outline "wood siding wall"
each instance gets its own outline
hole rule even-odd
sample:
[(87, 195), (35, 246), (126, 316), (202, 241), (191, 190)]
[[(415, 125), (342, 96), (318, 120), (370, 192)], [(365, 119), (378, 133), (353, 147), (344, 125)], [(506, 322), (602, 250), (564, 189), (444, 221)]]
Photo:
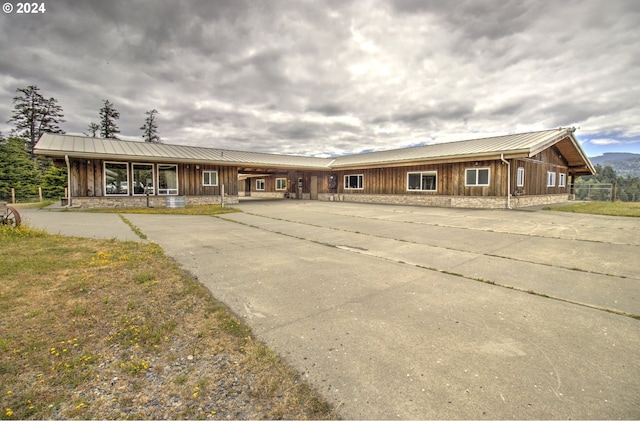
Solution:
[[(530, 158), (518, 159), (514, 159), (511, 166), (511, 174), (512, 178), (511, 187), (511, 193), (517, 192), (518, 195), (539, 195), (568, 193), (569, 189), (569, 171), (567, 162), (560, 153), (554, 146)], [(517, 187), (517, 170), (518, 166), (524, 168), (525, 176), (523, 187)], [(547, 172), (556, 172), (556, 186), (552, 187), (547, 187)], [(566, 174), (565, 187), (558, 186), (560, 173)]]
[[(303, 182), (302, 193), (307, 194), (311, 192), (312, 177), (317, 175), (318, 193), (366, 194), (433, 195), (469, 196), (505, 196), (507, 191), (506, 181), (502, 181), (506, 173), (506, 165), (497, 160), (429, 165), (419, 165), (400, 167), (330, 171), (304, 171), (292, 170), (271, 175), (258, 177), (265, 180), (265, 192), (275, 192), (275, 178), (286, 178), (288, 183), (288, 193), (298, 193), (298, 178), (302, 178)], [(437, 189), (433, 191), (407, 190), (408, 172), (433, 172), (437, 172)], [(465, 176), (467, 168), (490, 168), (490, 179), (489, 186), (465, 186)], [(344, 189), (344, 175), (363, 175), (363, 189)], [(336, 177), (336, 188), (330, 188), (330, 176)], [(252, 177), (251, 191), (255, 191), (255, 182)]]
[[(287, 193), (298, 194), (298, 179), (302, 178), (302, 194), (306, 195), (311, 193), (311, 182), (317, 177), (317, 193), (329, 193), (375, 195), (413, 195), (497, 197), (507, 195), (507, 165), (499, 160), (489, 160), (381, 168), (342, 170), (277, 170), (270, 175), (251, 178), (251, 191), (255, 191), (255, 178), (265, 179), (265, 192), (284, 192), (276, 189), (276, 178), (287, 178)], [(554, 145), (531, 158), (511, 159), (511, 193), (517, 192), (521, 195), (543, 195), (568, 193), (569, 179), (568, 164)], [(204, 164), (178, 164), (178, 195), (199, 196), (219, 195), (223, 183), (226, 195), (237, 196), (239, 190), (238, 167), (219, 166)], [(71, 159), (72, 195), (76, 197), (104, 197), (104, 160), (75, 159)], [(407, 190), (407, 174), (411, 172), (437, 172), (437, 187), (435, 191)], [(465, 186), (465, 177), (467, 168), (489, 168), (490, 177), (488, 186)], [(344, 175), (363, 175), (363, 189), (344, 189)], [(202, 186), (202, 171), (218, 171), (218, 186)], [(518, 188), (516, 184), (518, 167), (525, 168), (525, 188)], [(547, 187), (547, 171), (556, 172), (556, 186)], [(566, 184), (563, 188), (558, 186), (560, 172), (566, 174)], [(330, 176), (336, 178), (336, 188), (330, 188)], [(127, 162), (129, 166), (129, 180), (132, 181), (132, 162)], [(145, 164), (145, 161), (135, 161), (136, 164)], [(244, 190), (244, 179), (240, 188)], [(118, 162), (113, 159), (107, 162)]]
[[(179, 194), (191, 196), (206, 195), (220, 195), (221, 189), (221, 185), (225, 184), (225, 194), (232, 195), (237, 195), (238, 191), (238, 175), (236, 167), (226, 167), (198, 164), (179, 164), (178, 167), (179, 176), (178, 180), (179, 184)], [(202, 171), (217, 171), (218, 175), (218, 186), (203, 186)]]
[[(199, 164), (178, 164), (178, 195), (197, 196), (220, 195), (221, 184), (225, 184), (225, 195), (235, 196), (238, 194), (237, 167), (232, 167), (205, 165)], [(75, 197), (104, 197), (104, 160), (71, 159), (71, 194)], [(218, 171), (218, 186), (202, 186), (202, 171)], [(132, 183), (132, 162), (127, 162), (129, 166), (129, 182)], [(157, 165), (154, 163), (154, 175), (156, 179), (153, 184), (157, 185)], [(135, 161), (134, 164), (153, 164), (142, 161)], [(108, 162), (120, 162), (109, 160)]]
[[(346, 170), (334, 172), (338, 179), (337, 193), (360, 194), (388, 194), (421, 195), (477, 196), (499, 196), (506, 195), (506, 185), (502, 181), (506, 167), (501, 161), (474, 161), (470, 162), (425, 165), (357, 170)], [(407, 189), (408, 172), (433, 172), (437, 173), (437, 186), (435, 191), (420, 191)], [(465, 176), (467, 168), (489, 168), (490, 174), (489, 186), (465, 186)], [(363, 174), (363, 189), (344, 189), (344, 175), (358, 175)]]

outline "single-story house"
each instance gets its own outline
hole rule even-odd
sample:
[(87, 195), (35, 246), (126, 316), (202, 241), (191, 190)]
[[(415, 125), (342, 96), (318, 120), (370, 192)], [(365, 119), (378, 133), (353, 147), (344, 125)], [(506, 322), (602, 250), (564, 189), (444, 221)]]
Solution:
[(568, 201), (571, 193), (570, 186), (575, 177), (594, 174), (595, 170), (575, 137), (573, 127), (548, 130), (325, 158), (264, 153), (53, 134), (44, 134), (34, 148), (36, 154), (53, 158), (54, 164), (68, 167), (68, 201), (75, 206), (88, 207), (163, 206), (176, 197), (184, 198), (187, 203), (214, 204), (234, 204), (243, 196), (424, 205), (456, 207), (511, 208)]

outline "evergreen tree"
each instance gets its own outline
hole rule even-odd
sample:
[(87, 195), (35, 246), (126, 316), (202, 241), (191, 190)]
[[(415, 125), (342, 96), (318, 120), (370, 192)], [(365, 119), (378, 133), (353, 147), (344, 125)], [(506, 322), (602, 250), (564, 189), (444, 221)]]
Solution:
[(39, 173), (34, 160), (30, 159), (30, 155), (25, 146), (26, 146), (24, 139), (14, 137), (6, 138), (0, 137), (0, 198), (3, 200), (9, 200), (11, 196), (11, 188), (15, 188), (15, 194), (18, 199), (29, 198), (37, 195), (37, 190), (39, 179)]
[(42, 174), (42, 190), (44, 198), (61, 198), (64, 194), (64, 189), (67, 184), (67, 171), (66, 167), (58, 167), (52, 165)]
[(114, 121), (120, 118), (119, 112), (114, 108), (114, 105), (107, 100), (104, 100), (104, 106), (100, 110), (100, 136), (104, 138), (118, 139), (116, 135), (120, 132), (118, 127)]
[(48, 99), (44, 98), (39, 92), (39, 88), (35, 85), (31, 85), (26, 88), (16, 90), (21, 94), (13, 98), (14, 108), (13, 114), (8, 122), (14, 122), (16, 126), (12, 133), (17, 136), (23, 139), (26, 144), (28, 153), (33, 156), (33, 149), (36, 143), (42, 134), (46, 132), (57, 133), (65, 133), (59, 126), (59, 123), (65, 122), (62, 107), (58, 105), (57, 100), (52, 97)]
[(605, 167), (600, 167), (602, 168), (598, 172), (599, 177), (598, 178), (599, 182), (604, 183), (612, 183), (617, 180), (617, 175), (615, 171), (610, 165), (606, 165)]
[(146, 117), (144, 125), (139, 129), (143, 131), (142, 136), (145, 142), (158, 143), (162, 143), (160, 137), (158, 133), (158, 128), (156, 120), (156, 116), (160, 113), (155, 109), (146, 112), (147, 117)]

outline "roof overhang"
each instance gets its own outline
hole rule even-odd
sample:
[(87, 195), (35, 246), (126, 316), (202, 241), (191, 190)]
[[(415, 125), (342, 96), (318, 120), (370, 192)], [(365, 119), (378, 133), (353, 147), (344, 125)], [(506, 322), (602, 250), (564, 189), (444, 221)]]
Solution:
[(94, 159), (118, 161), (133, 161), (133, 162), (142, 160), (157, 163), (170, 163), (174, 164), (178, 163), (201, 164), (226, 165), (230, 165), (227, 161), (204, 160), (177, 157), (173, 158), (168, 157), (145, 157), (143, 158), (137, 155), (102, 153), (79, 152), (73, 151), (64, 151), (60, 152), (56, 151), (51, 151), (44, 149), (34, 149), (34, 154), (44, 156), (64, 159), (65, 155), (77, 159), (85, 159), (90, 160)]
[(567, 162), (570, 171), (575, 175), (592, 175), (596, 173), (595, 169), (581, 147), (574, 135), (574, 129), (570, 129), (567, 131), (559, 134), (557, 138), (553, 139), (546, 143), (540, 145), (536, 148), (531, 150), (530, 157), (535, 155), (550, 147), (555, 146)]
[(436, 164), (443, 164), (461, 162), (488, 161), (495, 160), (500, 160), (502, 156), (507, 159), (528, 157), (528, 150), (522, 150), (520, 151), (509, 151), (508, 153), (500, 152), (493, 152), (477, 154), (468, 154), (432, 157), (427, 157), (419, 159), (394, 160), (382, 161), (376, 161), (372, 163), (363, 164), (361, 163), (333, 165), (331, 168), (336, 170), (356, 168), (385, 168), (406, 166), (413, 165)]

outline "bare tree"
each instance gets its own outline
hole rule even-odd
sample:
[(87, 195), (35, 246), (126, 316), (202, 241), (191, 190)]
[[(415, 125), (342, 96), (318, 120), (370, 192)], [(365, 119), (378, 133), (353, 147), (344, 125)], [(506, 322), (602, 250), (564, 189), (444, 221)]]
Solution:
[(97, 137), (97, 135), (100, 130), (100, 125), (97, 124), (93, 122), (91, 122), (88, 127), (86, 132), (84, 134), (89, 137)]

